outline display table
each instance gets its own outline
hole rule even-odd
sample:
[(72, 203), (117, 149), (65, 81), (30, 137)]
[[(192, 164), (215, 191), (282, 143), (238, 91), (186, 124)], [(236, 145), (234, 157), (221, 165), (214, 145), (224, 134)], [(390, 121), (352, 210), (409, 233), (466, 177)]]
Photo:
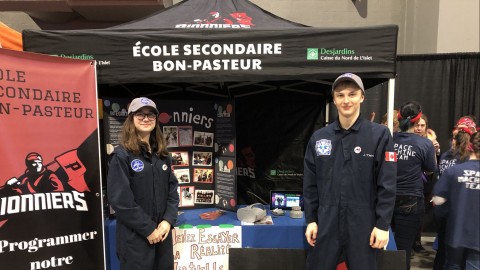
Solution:
[[(293, 219), (288, 216), (288, 210), (286, 215), (277, 217), (272, 216), (273, 225), (242, 225), (242, 247), (246, 248), (250, 247), (261, 248), (307, 248), (308, 244), (304, 236), (306, 227), (305, 220), (303, 219)], [(241, 226), (241, 222), (237, 219), (236, 212), (231, 212), (227, 211), (216, 220), (203, 220), (198, 216), (202, 213), (215, 210), (214, 208), (209, 208), (207, 209), (202, 209), (188, 210), (178, 217), (177, 225), (188, 224), (195, 226), (205, 224), (209, 224), (213, 226), (224, 224), (230, 224), (236, 226)], [(269, 210), (267, 214), (271, 215)]]
[[(204, 209), (195, 209), (182, 211), (183, 213), (178, 216), (176, 227), (186, 226), (186, 224), (194, 226), (205, 225), (217, 226), (225, 224), (236, 226), (241, 226), (242, 238), (242, 248), (278, 248), (301, 249), (305, 249), (309, 247), (305, 237), (306, 224), (304, 218), (298, 219), (293, 219), (288, 216), (288, 210), (285, 216), (276, 217), (272, 217), (274, 225), (241, 225), (241, 223), (237, 218), (236, 213), (227, 211), (215, 220), (202, 220), (199, 215), (203, 213), (213, 211), (219, 209), (213, 208), (206, 208)], [(110, 219), (105, 221), (105, 226), (107, 269), (111, 270), (115, 270), (119, 269), (118, 261), (115, 252), (115, 235), (116, 219)], [(390, 250), (396, 250), (396, 246), (390, 231), (390, 241), (387, 247)], [(270, 210), (267, 215), (271, 215)]]

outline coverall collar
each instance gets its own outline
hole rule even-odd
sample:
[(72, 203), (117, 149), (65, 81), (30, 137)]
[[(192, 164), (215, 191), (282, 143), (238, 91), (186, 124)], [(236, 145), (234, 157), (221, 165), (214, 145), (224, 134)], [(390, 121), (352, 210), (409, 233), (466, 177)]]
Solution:
[(360, 113), (358, 117), (352, 126), (347, 130), (342, 127), (339, 120), (338, 115), (334, 127), (335, 131), (357, 131), (359, 130), (361, 125), (361, 120), (362, 116)]

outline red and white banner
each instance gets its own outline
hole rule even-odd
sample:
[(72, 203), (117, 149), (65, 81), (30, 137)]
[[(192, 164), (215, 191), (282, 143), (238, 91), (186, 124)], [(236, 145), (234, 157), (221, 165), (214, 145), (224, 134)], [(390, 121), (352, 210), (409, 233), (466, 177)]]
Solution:
[(99, 143), (98, 118), (95, 61), (75, 60), (30, 53), (0, 49), (0, 235), (0, 264), (2, 269), (105, 269)]

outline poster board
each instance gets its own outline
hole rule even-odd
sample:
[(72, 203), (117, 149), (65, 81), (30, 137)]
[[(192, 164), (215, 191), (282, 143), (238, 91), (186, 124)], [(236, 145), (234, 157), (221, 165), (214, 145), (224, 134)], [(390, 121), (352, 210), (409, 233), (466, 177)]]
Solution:
[(215, 168), (216, 172), (215, 177), (215, 187), (216, 195), (215, 206), (224, 209), (236, 210), (237, 204), (237, 190), (236, 181), (237, 177), (236, 154), (236, 144), (235, 140), (236, 136), (235, 109), (233, 102), (218, 102), (215, 107), (216, 115), (216, 121), (215, 130), (216, 138), (215, 149), (216, 153)]
[[(235, 133), (233, 104), (228, 102), (176, 100), (154, 100), (159, 111), (158, 124), (166, 140), (167, 148), (172, 157), (172, 168), (179, 182), (178, 192), (180, 197), (179, 209), (196, 208), (209, 208), (215, 206), (225, 209), (236, 210), (236, 177), (234, 165), (235, 161)], [(108, 154), (120, 143), (120, 133), (123, 123), (128, 115), (127, 110), (130, 99), (111, 97), (107, 97), (102, 100), (104, 116), (104, 131), (105, 145)], [(221, 164), (223, 169), (223, 164), (230, 166), (228, 172), (219, 170)]]
[(105, 268), (98, 123), (95, 65), (94, 61), (82, 61), (0, 49), (0, 120), (2, 128), (0, 135), (0, 153), (2, 157), (2, 168), (0, 172), (0, 265), (9, 269), (43, 269), (47, 268), (70, 269), (101, 269)]

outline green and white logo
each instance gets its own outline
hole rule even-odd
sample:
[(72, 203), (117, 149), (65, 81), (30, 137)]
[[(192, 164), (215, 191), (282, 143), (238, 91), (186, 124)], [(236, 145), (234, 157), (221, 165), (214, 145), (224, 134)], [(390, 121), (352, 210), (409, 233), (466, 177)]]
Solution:
[(318, 60), (318, 48), (307, 48), (307, 60)]
[(270, 170), (270, 175), (273, 176), (277, 175), (277, 170)]

